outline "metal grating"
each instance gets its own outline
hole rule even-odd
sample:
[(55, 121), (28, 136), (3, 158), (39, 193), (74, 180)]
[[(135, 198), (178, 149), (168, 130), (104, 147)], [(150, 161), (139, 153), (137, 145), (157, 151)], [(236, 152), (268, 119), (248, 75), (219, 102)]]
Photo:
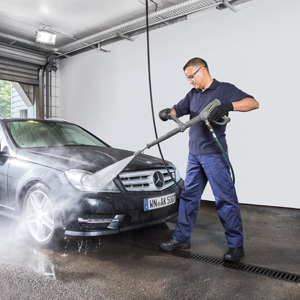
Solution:
[(222, 259), (190, 252), (188, 251), (178, 250), (167, 252), (160, 249), (158, 245), (147, 243), (141, 241), (129, 240), (125, 239), (120, 242), (137, 247), (151, 250), (158, 251), (180, 257), (197, 261), (208, 263), (219, 266), (227, 267), (228, 268), (237, 270), (247, 272), (252, 274), (266, 276), (275, 279), (296, 283), (300, 283), (300, 274), (292, 273), (279, 270), (271, 269), (259, 266), (241, 263), (237, 263), (227, 262)]

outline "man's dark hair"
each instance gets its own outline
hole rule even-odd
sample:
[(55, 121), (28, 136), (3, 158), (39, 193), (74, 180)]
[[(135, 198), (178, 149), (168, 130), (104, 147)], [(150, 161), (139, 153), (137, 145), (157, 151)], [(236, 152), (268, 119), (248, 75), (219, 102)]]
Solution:
[(193, 58), (188, 61), (183, 68), (184, 72), (188, 67), (193, 66), (198, 67), (202, 66), (206, 68), (209, 72), (208, 66), (205, 60), (204, 60), (200, 58), (196, 57), (197, 58)]

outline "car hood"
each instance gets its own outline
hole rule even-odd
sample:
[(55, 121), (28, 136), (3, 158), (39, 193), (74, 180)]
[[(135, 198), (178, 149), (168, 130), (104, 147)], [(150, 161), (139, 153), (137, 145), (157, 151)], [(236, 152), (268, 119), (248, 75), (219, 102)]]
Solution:
[[(96, 172), (114, 163), (133, 155), (134, 152), (125, 150), (108, 147), (84, 146), (67, 146), (63, 147), (36, 148), (26, 149), (19, 149), (17, 153), (18, 158), (38, 164), (63, 171), (70, 169), (79, 169), (91, 172)], [(124, 171), (142, 170), (163, 167), (163, 163), (162, 160), (152, 156), (141, 154), (136, 157), (125, 167)]]

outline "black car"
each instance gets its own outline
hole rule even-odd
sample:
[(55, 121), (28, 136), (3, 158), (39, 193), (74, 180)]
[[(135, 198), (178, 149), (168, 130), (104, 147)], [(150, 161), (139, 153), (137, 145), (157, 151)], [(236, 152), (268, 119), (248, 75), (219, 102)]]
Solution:
[(78, 125), (62, 120), (15, 119), (0, 119), (0, 214), (17, 219), (23, 220), (28, 231), (35, 242), (42, 246), (50, 245), (53, 241), (60, 240), (67, 236), (96, 236), (112, 234), (122, 231), (134, 229), (167, 221), (177, 216), (179, 197), (184, 184), (175, 165), (167, 161), (168, 168), (176, 182), (169, 175), (161, 159), (141, 154), (132, 159), (130, 163), (105, 186), (101, 186), (92, 175), (107, 167), (134, 154), (134, 152), (113, 148)]

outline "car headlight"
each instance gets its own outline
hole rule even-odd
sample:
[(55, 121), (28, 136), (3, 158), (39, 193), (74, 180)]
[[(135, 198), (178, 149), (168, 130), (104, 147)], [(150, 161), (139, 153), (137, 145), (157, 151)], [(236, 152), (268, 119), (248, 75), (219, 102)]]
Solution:
[(181, 179), (179, 171), (177, 167), (173, 164), (173, 165), (175, 172), (175, 179), (177, 183), (180, 179)]
[(70, 183), (73, 185), (77, 188), (85, 191), (98, 192), (103, 192), (120, 193), (120, 191), (112, 179), (106, 186), (102, 187), (100, 181), (95, 178), (94, 174), (83, 170), (75, 169), (71, 169), (66, 171), (65, 172), (66, 176)]

